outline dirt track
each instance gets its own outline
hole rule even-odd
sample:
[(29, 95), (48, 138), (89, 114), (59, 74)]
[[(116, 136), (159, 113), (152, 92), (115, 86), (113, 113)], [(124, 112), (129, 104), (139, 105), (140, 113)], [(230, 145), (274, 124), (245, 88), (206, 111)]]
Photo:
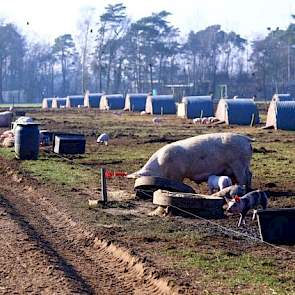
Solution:
[(38, 192), (36, 188), (24, 183), (22, 179), (18, 179), (16, 175), (8, 178), (5, 173), (1, 173), (0, 180), (1, 184), (0, 207), (0, 233), (1, 237), (0, 244), (0, 294), (22, 294), (26, 293), (41, 294), (51, 294), (55, 293), (66, 294), (161, 294), (172, 293), (164, 280), (155, 279), (142, 263), (132, 258), (128, 253), (124, 252), (114, 246), (102, 242), (80, 225), (76, 223), (50, 201), (52, 196)]

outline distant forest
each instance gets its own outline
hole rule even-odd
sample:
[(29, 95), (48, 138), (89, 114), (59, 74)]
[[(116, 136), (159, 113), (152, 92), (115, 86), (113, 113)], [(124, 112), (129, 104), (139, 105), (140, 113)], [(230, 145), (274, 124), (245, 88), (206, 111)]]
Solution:
[(92, 92), (121, 93), (138, 93), (154, 91), (160, 94), (172, 93), (176, 95), (201, 95), (212, 93), (217, 97), (221, 95), (248, 97), (255, 95), (259, 98), (268, 99), (276, 92), (283, 93), (289, 92), (295, 95), (295, 23), (291, 23), (286, 30), (278, 28), (265, 28), (267, 34), (265, 38), (248, 41), (233, 31), (229, 32), (223, 31), (220, 25), (216, 24), (199, 31), (192, 31), (186, 36), (182, 35), (179, 29), (168, 21), (169, 12), (163, 11), (133, 21), (128, 17), (126, 7), (121, 3), (105, 7), (104, 13), (95, 19), (94, 9), (89, 8), (81, 11), (77, 35), (66, 34), (56, 37), (53, 44), (47, 44), (39, 40), (29, 40), (21, 34), (15, 24), (0, 21), (0, 102), (9, 102), (12, 98), (16, 101), (39, 102), (43, 97), (66, 96), (72, 94), (81, 94), (88, 90)]

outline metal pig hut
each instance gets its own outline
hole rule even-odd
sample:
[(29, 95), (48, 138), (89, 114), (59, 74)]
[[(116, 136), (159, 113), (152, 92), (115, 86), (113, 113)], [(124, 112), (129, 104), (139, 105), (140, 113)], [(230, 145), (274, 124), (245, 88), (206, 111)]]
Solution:
[(145, 110), (146, 102), (148, 94), (127, 94), (125, 100), (125, 110), (136, 112), (140, 112)]
[(266, 127), (270, 127), (272, 126), (276, 129), (291, 130), (295, 130), (295, 101), (272, 101), (270, 104), (267, 115), (266, 126)]
[(284, 94), (274, 94), (274, 95), (272, 99), (274, 101), (293, 101), (293, 97), (288, 93)]
[(224, 122), (229, 125), (233, 124), (240, 125), (250, 125), (253, 119), (253, 124), (259, 124), (259, 112), (257, 107), (253, 99), (241, 98), (236, 99), (220, 99), (217, 108), (215, 116), (219, 120)]
[(110, 95), (104, 95), (101, 97), (100, 104), (100, 109), (103, 110), (113, 110), (124, 109), (125, 103), (125, 101), (123, 95), (119, 94), (114, 94)]
[(66, 107), (69, 108), (75, 108), (79, 106), (84, 106), (84, 96), (82, 95), (74, 95), (70, 96), (67, 96), (66, 101)]
[(182, 98), (182, 102), (178, 104), (177, 113), (178, 116), (190, 119), (198, 118), (203, 117), (210, 117), (214, 115), (213, 102), (211, 98), (211, 96), (188, 96)]
[(42, 101), (42, 109), (47, 109), (52, 108), (52, 104), (53, 98), (44, 98)]
[(88, 91), (87, 91), (84, 97), (84, 105), (85, 107), (94, 108), (99, 108), (100, 104), (101, 96), (102, 98), (103, 93), (91, 93)]
[(66, 106), (66, 103), (67, 99), (65, 98), (53, 98), (52, 103), (52, 108), (54, 109), (64, 107)]
[(146, 101), (146, 105), (145, 112), (154, 115), (175, 114), (176, 114), (176, 104), (174, 99), (172, 95), (160, 95), (156, 96), (148, 96)]

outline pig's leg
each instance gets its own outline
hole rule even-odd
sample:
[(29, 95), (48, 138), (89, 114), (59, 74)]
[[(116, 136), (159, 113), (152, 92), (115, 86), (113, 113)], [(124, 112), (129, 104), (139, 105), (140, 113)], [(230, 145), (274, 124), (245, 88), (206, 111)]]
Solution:
[(243, 220), (243, 217), (241, 213), (240, 214), (240, 218), (238, 223), (238, 227), (240, 227)]
[(247, 184), (246, 185), (247, 192), (251, 191), (252, 183), (252, 174), (248, 166), (246, 169)]
[(238, 227), (240, 227), (243, 222), (243, 226), (244, 225), (246, 224), (245, 219), (246, 214), (242, 212), (241, 214), (240, 212), (240, 218), (238, 223)]
[(243, 186), (247, 186), (246, 187), (247, 192), (250, 188), (249, 185), (251, 185), (248, 180), (248, 174), (247, 170), (249, 170), (248, 168), (244, 166), (241, 162), (237, 161), (238, 162), (234, 162), (231, 166), (232, 169), (235, 177), (239, 185)]
[(257, 214), (257, 210), (255, 208), (253, 211), (252, 221), (254, 221), (256, 218)]

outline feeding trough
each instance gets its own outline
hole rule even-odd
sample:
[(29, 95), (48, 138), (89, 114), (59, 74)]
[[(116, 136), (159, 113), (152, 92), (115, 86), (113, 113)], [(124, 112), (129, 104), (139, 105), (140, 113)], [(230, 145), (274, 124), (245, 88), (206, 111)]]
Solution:
[(295, 208), (282, 208), (276, 209), (270, 208), (272, 209), (258, 210), (257, 212), (259, 229), (262, 240), (266, 242), (277, 244), (284, 244), (295, 245)]
[(136, 179), (134, 187), (137, 196), (144, 199), (148, 198), (152, 198), (153, 194), (153, 192), (159, 189), (162, 189), (170, 191), (179, 192), (194, 193), (194, 190), (189, 186), (181, 182), (179, 182), (159, 177), (145, 176), (143, 176), (137, 179)]
[[(163, 207), (171, 207), (172, 212), (176, 214), (187, 215), (191, 218), (191, 213), (206, 218), (223, 218), (224, 216), (223, 203), (224, 205), (224, 199), (220, 197), (211, 196), (199, 194), (178, 192), (173, 192), (162, 190), (156, 190), (153, 195), (153, 204)], [(185, 211), (190, 213), (185, 214), (184, 210)], [(184, 211), (178, 210), (183, 209)]]

